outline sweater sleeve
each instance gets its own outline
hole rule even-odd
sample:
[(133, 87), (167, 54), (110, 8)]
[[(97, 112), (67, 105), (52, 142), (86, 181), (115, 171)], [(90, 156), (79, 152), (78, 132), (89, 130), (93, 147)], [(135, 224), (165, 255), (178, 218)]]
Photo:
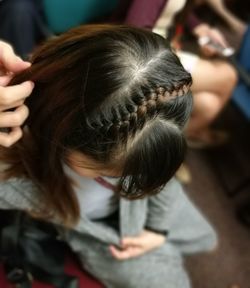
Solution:
[(182, 192), (182, 188), (180, 184), (173, 178), (167, 184), (159, 194), (149, 197), (148, 202), (148, 211), (147, 216), (146, 227), (147, 227), (161, 231), (165, 231), (170, 229), (172, 220), (174, 213), (173, 213), (176, 208), (178, 204), (180, 195)]
[(181, 185), (174, 179), (172, 179), (159, 194), (151, 197), (148, 202), (148, 212), (146, 226), (151, 227), (157, 230), (168, 231), (168, 241), (178, 246), (183, 253), (190, 253), (199, 252), (205, 250), (210, 250), (214, 248), (217, 242), (217, 237), (213, 228), (199, 210), (189, 199), (184, 192)]

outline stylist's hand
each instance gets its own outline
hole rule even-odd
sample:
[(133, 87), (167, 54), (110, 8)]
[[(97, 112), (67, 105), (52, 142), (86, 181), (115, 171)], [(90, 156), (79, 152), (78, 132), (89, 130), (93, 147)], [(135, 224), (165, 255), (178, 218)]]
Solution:
[[(7, 147), (11, 146), (14, 143), (21, 138), (22, 134), (22, 130), (20, 127), (24, 122), (28, 115), (28, 108), (23, 104), (26, 97), (30, 95), (33, 89), (34, 85), (31, 81), (27, 81), (22, 83), (18, 85), (10, 86), (6, 87), (12, 78), (14, 74), (19, 72), (29, 67), (30, 63), (24, 61), (20, 58), (15, 55), (11, 46), (4, 42), (0, 41), (0, 128), (5, 128), (7, 127), (12, 129), (8, 133), (0, 132), (0, 145)], [(15, 109), (12, 111), (5, 111), (10, 109)]]
[(110, 251), (113, 257), (119, 260), (124, 260), (132, 258), (137, 257), (146, 253), (161, 246), (165, 243), (166, 239), (166, 237), (160, 234), (155, 233), (147, 230), (144, 230), (140, 235), (133, 237), (125, 237), (121, 242), (121, 246), (122, 250), (112, 245), (110, 247)]

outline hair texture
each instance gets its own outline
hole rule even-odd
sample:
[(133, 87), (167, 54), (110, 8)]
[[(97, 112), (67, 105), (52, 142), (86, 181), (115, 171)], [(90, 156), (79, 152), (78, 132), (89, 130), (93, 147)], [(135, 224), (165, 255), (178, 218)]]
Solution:
[(9, 85), (17, 84), (29, 79), (36, 83), (31, 96), (26, 101), (30, 114), (25, 124), (26, 129), (23, 138), (11, 148), (3, 149), (1, 156), (10, 166), (5, 172), (5, 178), (14, 177), (28, 177), (38, 186), (46, 208), (43, 212), (43, 216), (51, 214), (58, 216), (65, 223), (74, 223), (79, 218), (79, 207), (69, 178), (64, 174), (63, 162), (67, 162), (68, 151), (78, 151), (91, 158), (102, 167), (112, 167), (120, 170), (122, 175), (117, 190), (122, 196), (134, 199), (158, 192), (174, 174), (183, 160), (186, 146), (182, 131), (192, 109), (192, 97), (190, 92), (191, 76), (184, 69), (163, 38), (149, 31), (122, 25), (85, 25), (72, 30), (58, 37), (51, 39), (36, 50), (31, 60), (32, 66), (15, 77)]

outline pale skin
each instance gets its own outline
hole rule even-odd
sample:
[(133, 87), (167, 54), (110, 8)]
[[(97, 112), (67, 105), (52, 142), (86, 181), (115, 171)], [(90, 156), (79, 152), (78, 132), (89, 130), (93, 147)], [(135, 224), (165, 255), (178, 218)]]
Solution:
[[(193, 80), (193, 84), (191, 88), (193, 95), (193, 109), (190, 121), (186, 128), (186, 135), (189, 141), (195, 143), (201, 143), (201, 147), (211, 147), (215, 144), (223, 143), (223, 135), (214, 129), (213, 130), (210, 126), (225, 106), (231, 97), (234, 88), (237, 82), (237, 73), (232, 65), (223, 60), (213, 60), (197, 57), (190, 67)], [(211, 42), (219, 46), (226, 48), (228, 47), (228, 43), (222, 32), (206, 23), (200, 23), (191, 31), (197, 39), (205, 37), (210, 39), (209, 43), (205, 45), (201, 45), (201, 52), (206, 56), (218, 56), (218, 47), (216, 50), (211, 43)], [(203, 2), (207, 0), (197, 0), (194, 2)]]
[[(22, 125), (28, 116), (29, 112), (27, 107), (24, 103), (25, 99), (30, 95), (32, 91), (34, 86), (33, 82), (29, 81), (24, 82), (18, 85), (7, 86), (14, 74), (22, 71), (28, 68), (31, 64), (22, 60), (22, 59), (16, 56), (11, 46), (3, 41), (0, 41), (0, 128), (10, 128), (10, 131), (8, 133), (0, 131), (0, 145), (8, 147), (18, 141), (22, 136), (22, 130), (20, 126)], [(12, 108), (14, 110), (7, 111)]]
[[(222, 33), (217, 29), (209, 26), (208, 24), (202, 23), (194, 28), (193, 33), (197, 38), (208, 36), (213, 42), (217, 43), (223, 47), (225, 47), (225, 48), (229, 46), (227, 41)], [(217, 54), (216, 50), (210, 45), (205, 45), (201, 47), (201, 49), (204, 55), (208, 56), (212, 56)]]
[[(112, 256), (118, 260), (125, 260), (140, 256), (163, 245), (166, 240), (166, 236), (147, 230), (143, 230), (140, 234), (135, 236), (125, 237), (121, 240), (119, 248), (113, 245), (109, 245), (109, 250)], [(77, 173), (82, 176), (94, 179), (94, 178), (103, 176), (114, 177), (119, 177), (118, 173), (114, 172), (114, 169), (108, 169), (102, 168), (94, 161), (85, 155), (81, 153), (75, 151), (71, 151), (67, 157), (67, 164)]]
[[(199, 58), (195, 66), (192, 71), (193, 82), (192, 89), (194, 100), (193, 112), (186, 132), (188, 137), (202, 139), (209, 142), (210, 140), (210, 128), (209, 126), (215, 119), (224, 107), (231, 97), (232, 92), (237, 82), (237, 75), (235, 69), (230, 64), (225, 61), (218, 60), (210, 61), (206, 59)], [(217, 29), (213, 28), (206, 24), (202, 23), (195, 28), (193, 32), (197, 38), (207, 36), (215, 42), (224, 47), (228, 47), (227, 41), (221, 32)], [(207, 56), (212, 56), (217, 54), (216, 50), (208, 44), (201, 47), (203, 53)]]
[(187, 135), (191, 136), (202, 133), (203, 130), (206, 134), (206, 129), (208, 128), (209, 124), (213, 122), (225, 105), (229, 100), (232, 92), (236, 84), (237, 78), (235, 70), (228, 63), (214, 60), (213, 62), (202, 59), (199, 59), (197, 64), (192, 72), (193, 82), (192, 89), (194, 100), (194, 107), (190, 122), (187, 128)]

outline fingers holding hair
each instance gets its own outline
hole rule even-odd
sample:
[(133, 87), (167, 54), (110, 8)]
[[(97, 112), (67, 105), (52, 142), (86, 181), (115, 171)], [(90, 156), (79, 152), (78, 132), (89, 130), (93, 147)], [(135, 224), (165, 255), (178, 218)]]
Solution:
[[(9, 147), (16, 142), (21, 138), (23, 133), (21, 127), (20, 127), (24, 122), (28, 116), (29, 112), (27, 107), (25, 105), (21, 105), (13, 111), (9, 111), (0, 113), (0, 145), (4, 146), (5, 147)], [(5, 130), (5, 127), (12, 127), (10, 128), (6, 128)]]
[(14, 105), (13, 104), (18, 101), (23, 100), (30, 95), (34, 87), (34, 86), (33, 82), (29, 81), (27, 81), (20, 84), (6, 87), (2, 87), (0, 86), (0, 111), (6, 110), (11, 104), (12, 106), (11, 108), (17, 107)]
[(7, 111), (3, 113), (0, 113), (0, 126), (1, 128), (10, 127), (17, 127), (22, 125), (28, 116), (29, 112), (29, 111), (27, 107), (28, 106), (22, 105), (18, 107), (13, 111)]
[(1, 132), (0, 133), (0, 145), (1, 145), (5, 147), (9, 147), (16, 142), (21, 138), (23, 133), (21, 128), (19, 127), (13, 127), (9, 133)]
[(3, 71), (16, 73), (21, 71), (27, 68), (31, 65), (29, 62), (25, 61), (23, 61), (20, 57), (16, 56), (11, 45), (8, 44), (2, 41), (0, 41), (0, 72), (1, 70)]
[[(28, 116), (29, 112), (27, 107), (23, 104), (25, 100), (31, 93), (34, 87), (34, 83), (30, 81), (26, 81), (18, 85), (14, 85), (6, 87), (15, 74), (22, 71), (26, 69), (31, 65), (29, 62), (23, 61), (20, 57), (16, 56), (11, 46), (3, 41), (0, 41), (0, 128), (4, 128), (0, 130), (0, 145), (7, 147), (11, 146), (15, 142), (22, 137), (22, 130), (20, 126), (22, 125)], [(13, 111), (9, 111), (10, 109), (14, 109)], [(4, 129), (6, 127), (6, 132)]]

